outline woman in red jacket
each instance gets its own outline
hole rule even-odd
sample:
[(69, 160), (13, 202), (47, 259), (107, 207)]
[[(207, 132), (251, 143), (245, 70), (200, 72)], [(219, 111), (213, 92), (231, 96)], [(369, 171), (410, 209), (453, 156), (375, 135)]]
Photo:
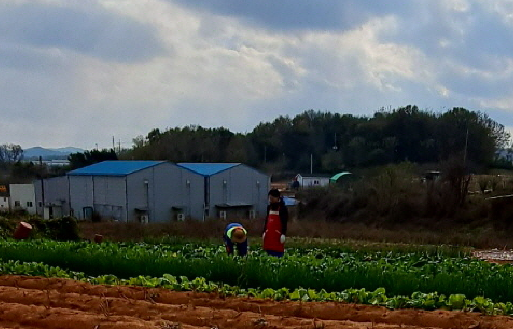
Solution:
[(263, 235), (263, 248), (269, 255), (277, 257), (283, 257), (284, 253), (284, 246), (287, 229), (288, 216), (288, 212), (278, 189), (271, 189), (268, 194), (269, 198), (269, 205), (267, 209), (267, 217), (266, 217)]

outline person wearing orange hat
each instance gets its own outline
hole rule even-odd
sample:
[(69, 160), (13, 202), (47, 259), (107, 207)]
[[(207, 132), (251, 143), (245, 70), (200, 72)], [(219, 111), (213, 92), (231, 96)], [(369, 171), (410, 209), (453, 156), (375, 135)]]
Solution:
[(223, 239), (226, 247), (227, 252), (230, 256), (234, 251), (234, 245), (236, 245), (238, 252), (238, 256), (245, 256), (247, 253), (248, 245), (247, 236), (247, 232), (244, 228), (241, 223), (231, 223), (227, 225), (227, 226), (223, 235)]

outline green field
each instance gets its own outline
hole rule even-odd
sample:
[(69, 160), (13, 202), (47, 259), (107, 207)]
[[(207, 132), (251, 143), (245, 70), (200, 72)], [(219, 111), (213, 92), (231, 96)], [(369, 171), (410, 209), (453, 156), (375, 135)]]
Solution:
[(258, 250), (252, 250), (247, 258), (229, 257), (221, 245), (194, 243), (168, 239), (167, 244), (129, 243), (113, 243), (93, 244), (86, 242), (58, 242), (50, 240), (34, 240), (24, 241), (0, 240), (1, 273), (6, 274), (38, 275), (66, 277), (84, 280), (99, 284), (128, 284), (184, 290), (212, 291), (227, 295), (299, 300), (327, 300), (376, 304), (392, 308), (413, 307), (428, 309), (460, 309), (483, 312), (489, 314), (513, 314), (513, 266), (492, 264), (471, 258), (466, 250), (448, 247), (389, 245), (368, 245), (325, 243), (318, 242), (313, 245), (287, 249), (286, 255), (283, 259), (270, 258)]

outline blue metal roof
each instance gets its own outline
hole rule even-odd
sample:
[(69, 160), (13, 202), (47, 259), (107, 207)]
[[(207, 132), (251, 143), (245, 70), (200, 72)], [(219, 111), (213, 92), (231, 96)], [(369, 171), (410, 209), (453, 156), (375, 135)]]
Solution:
[(68, 175), (75, 176), (125, 176), (131, 174), (140, 170), (148, 168), (166, 162), (164, 161), (104, 161), (92, 165), (74, 170), (68, 173)]
[(216, 174), (220, 172), (231, 168), (240, 165), (240, 163), (178, 163), (177, 165), (190, 170), (194, 172), (203, 176), (211, 176)]

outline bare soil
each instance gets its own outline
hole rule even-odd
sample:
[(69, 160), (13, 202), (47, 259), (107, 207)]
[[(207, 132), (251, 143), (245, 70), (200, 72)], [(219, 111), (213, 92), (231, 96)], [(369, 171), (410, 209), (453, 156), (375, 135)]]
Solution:
[(490, 250), (478, 250), (473, 252), (473, 256), (480, 259), (490, 262), (500, 264), (513, 263), (513, 250), (509, 250), (503, 249), (504, 250), (496, 249), (492, 249)]
[(401, 328), (405, 329), (422, 328), (502, 329), (513, 328), (513, 318), (501, 316), (486, 316), (476, 313), (470, 313), (439, 311), (430, 312), (415, 310), (402, 310), (392, 311), (382, 307), (328, 302), (281, 302), (244, 298), (221, 298), (213, 294), (189, 292), (177, 292), (161, 289), (147, 289), (139, 287), (119, 287), (94, 285), (72, 280), (52, 278), (13, 276), (0, 276), (0, 328), (35, 329), (39, 328), (58, 329), (118, 329), (123, 328), (146, 329), (185, 329), (204, 328), (208, 329), (245, 328), (271, 329), (292, 328), (314, 329), (319, 328), (386, 329)]

